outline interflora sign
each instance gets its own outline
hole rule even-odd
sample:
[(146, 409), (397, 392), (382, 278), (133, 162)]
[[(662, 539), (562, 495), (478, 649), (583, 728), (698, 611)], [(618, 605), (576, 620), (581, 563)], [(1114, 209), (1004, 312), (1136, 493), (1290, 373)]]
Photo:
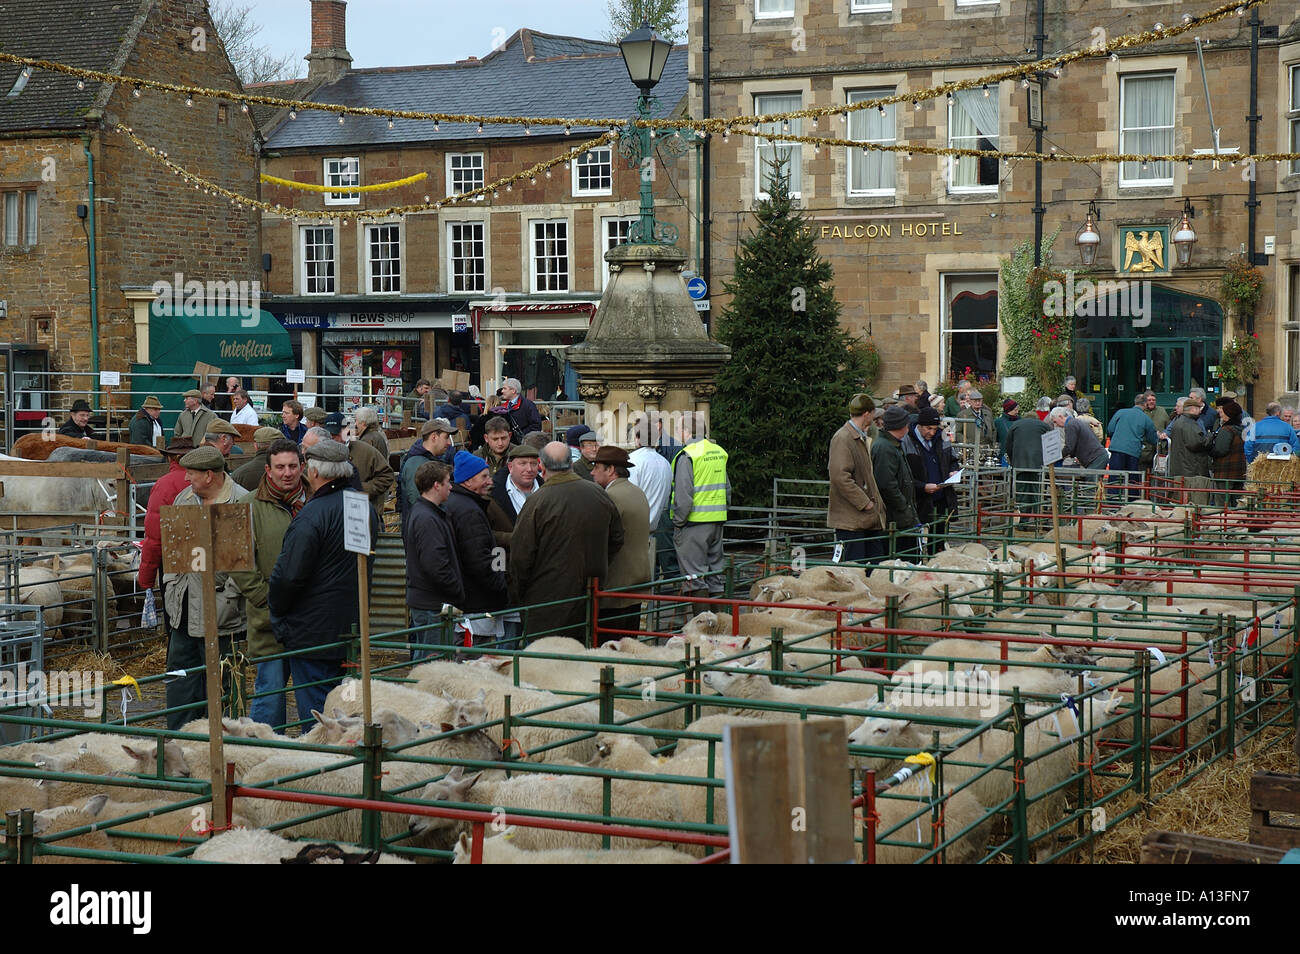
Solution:
[(272, 343), (253, 338), (237, 339), (222, 337), (218, 345), (219, 357), (224, 360), (233, 359), (247, 361), (273, 358), (274, 347)]

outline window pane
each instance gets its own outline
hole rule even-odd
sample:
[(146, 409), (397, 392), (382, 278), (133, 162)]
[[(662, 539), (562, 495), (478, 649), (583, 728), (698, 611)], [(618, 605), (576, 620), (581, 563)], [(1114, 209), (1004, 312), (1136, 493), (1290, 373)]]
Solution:
[[(359, 158), (325, 159), (326, 185), (340, 188), (360, 186)], [(326, 201), (340, 204), (345, 203), (350, 204), (359, 203), (359, 193), (351, 192), (334, 192), (326, 194)]]
[(1291, 88), (1290, 101), (1290, 110), (1300, 110), (1300, 66), (1292, 66), (1290, 69)]
[[(793, 196), (801, 193), (801, 148), (798, 143), (772, 142), (756, 137), (758, 192), (768, 194), (775, 174), (774, 162), (788, 177), (789, 191)], [(800, 94), (775, 94), (755, 96), (755, 111), (758, 115), (799, 110), (802, 106)], [(802, 136), (802, 119), (793, 119), (787, 131), (782, 122), (760, 124), (761, 131)]]
[(484, 183), (483, 153), (475, 154), (452, 154), (449, 159), (450, 174), (449, 181), (449, 194), (460, 194), (482, 187)]
[(24, 244), (30, 246), (37, 245), (39, 236), (38, 223), (38, 208), (37, 193), (28, 191), (25, 195), (26, 202), (24, 214), (24, 227), (25, 235)]
[(452, 223), (449, 227), (452, 286), (451, 290), (458, 292), (472, 292), (485, 290), (485, 276), (486, 272), (484, 230), (484, 223)]
[(612, 190), (612, 150), (607, 146), (590, 150), (578, 157), (575, 168), (575, 180), (574, 191), (580, 193), (606, 193)]
[(333, 293), (335, 276), (334, 265), (334, 229), (330, 227), (316, 227), (303, 229), (304, 292), (310, 294), (320, 294)]
[(968, 366), (975, 375), (995, 373), (997, 366), (998, 336), (997, 311), (997, 275), (945, 276), (944, 345), (944, 375), (963, 374)]
[(398, 226), (394, 225), (369, 226), (367, 233), (369, 252), (370, 278), (371, 292), (400, 292), (400, 247)]
[[(1120, 150), (1125, 153), (1156, 154), (1168, 154), (1174, 150), (1174, 78), (1170, 76), (1122, 77), (1122, 124)], [(1129, 162), (1122, 164), (1121, 179), (1125, 181), (1170, 180), (1173, 175), (1172, 162), (1151, 162), (1144, 169), (1141, 163)]]
[(535, 222), (533, 228), (534, 283), (536, 292), (568, 290), (568, 270), (567, 221)]
[[(983, 90), (962, 90), (957, 92), (949, 111), (949, 147), (990, 151), (998, 149), (999, 117), (999, 104), (996, 96), (984, 96)], [(950, 185), (955, 188), (997, 187), (1000, 182), (997, 157), (979, 157), (961, 156), (950, 159)]]
[(4, 193), (4, 245), (18, 245), (19, 204), (18, 205), (18, 193)]
[(756, 0), (756, 8), (758, 16), (779, 16), (793, 13), (794, 5), (794, 0)]
[[(850, 193), (893, 191), (895, 187), (895, 153), (853, 148), (849, 150), (849, 189)], [(884, 106), (884, 116), (875, 108), (850, 113), (849, 134), (853, 140), (893, 145), (895, 141), (895, 112), (894, 103)], [(849, 92), (847, 100), (851, 104), (893, 95), (894, 89)]]

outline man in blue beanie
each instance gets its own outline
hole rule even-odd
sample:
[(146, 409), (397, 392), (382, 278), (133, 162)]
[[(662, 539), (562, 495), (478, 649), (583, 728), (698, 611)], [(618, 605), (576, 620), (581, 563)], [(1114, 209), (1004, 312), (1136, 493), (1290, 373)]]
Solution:
[(455, 546), (461, 568), (465, 594), (462, 608), (467, 615), (492, 614), (479, 619), (466, 620), (475, 645), (499, 642), (505, 633), (499, 613), (507, 604), (506, 558), (504, 549), (496, 546), (487, 511), (492, 480), (485, 460), (462, 449), (454, 457), (453, 486), (444, 506), (454, 530)]

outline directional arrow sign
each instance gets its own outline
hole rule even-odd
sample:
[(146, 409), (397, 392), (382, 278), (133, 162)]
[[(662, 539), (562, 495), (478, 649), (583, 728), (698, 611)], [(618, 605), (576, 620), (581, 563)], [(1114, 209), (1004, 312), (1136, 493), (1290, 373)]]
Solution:
[(697, 276), (691, 279), (686, 285), (688, 293), (693, 300), (702, 300), (707, 296), (708, 290), (707, 283), (701, 278)]

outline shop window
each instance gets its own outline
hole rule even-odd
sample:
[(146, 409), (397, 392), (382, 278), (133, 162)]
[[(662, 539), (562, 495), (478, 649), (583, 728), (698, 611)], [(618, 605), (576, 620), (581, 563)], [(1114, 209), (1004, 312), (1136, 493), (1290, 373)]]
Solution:
[(396, 224), (367, 226), (366, 231), (367, 265), (369, 289), (371, 293), (401, 293), (400, 226)]
[(755, 15), (757, 19), (780, 18), (792, 17), (794, 13), (794, 0), (755, 0)]
[(532, 221), (532, 292), (568, 291), (569, 287), (569, 245), (567, 220)]
[[(329, 187), (343, 189), (360, 185), (359, 158), (326, 158), (324, 162), (324, 184)], [(324, 205), (360, 205), (360, 193), (340, 191), (325, 193)]]
[(612, 193), (612, 148), (607, 145), (594, 148), (578, 156), (573, 165), (573, 192), (574, 196), (593, 195), (608, 195)]
[[(483, 187), (485, 183), (484, 153), (452, 153), (447, 155), (447, 196), (459, 195)], [(475, 196), (473, 201), (481, 201), (483, 195)]]
[[(1120, 108), (1121, 120), (1120, 153), (1152, 155), (1173, 153), (1174, 143), (1175, 97), (1175, 78), (1173, 74), (1126, 76), (1120, 77)], [(1145, 163), (1125, 162), (1120, 165), (1120, 186), (1167, 186), (1173, 184), (1173, 166), (1170, 161)]]
[[(602, 219), (603, 237), (603, 253), (618, 245), (627, 244), (630, 240), (630, 229), (638, 221), (638, 217), (606, 217)], [(603, 278), (602, 289), (608, 284), (609, 276), (608, 264), (605, 262), (602, 272)]]
[[(895, 156), (893, 152), (852, 148), (848, 149), (849, 194), (860, 196), (894, 195), (895, 191)], [(855, 141), (892, 145), (896, 142), (895, 104), (888, 104), (880, 108), (863, 109), (850, 113), (849, 137)], [(894, 95), (893, 88), (848, 92), (847, 103), (852, 104)]]
[[(990, 151), (999, 149), (999, 102), (996, 95), (985, 96), (981, 89), (957, 90), (949, 108), (949, 147)], [(949, 158), (950, 192), (997, 192), (999, 184), (998, 157), (953, 156)]]
[(448, 223), (448, 273), (450, 277), (450, 292), (484, 292), (486, 288), (486, 257), (485, 224), (481, 222)]
[[(759, 199), (766, 199), (778, 170), (787, 176), (790, 197), (800, 198), (802, 179), (801, 173), (802, 149), (798, 143), (786, 141), (771, 141), (755, 136), (756, 162), (756, 194)], [(801, 93), (755, 95), (754, 100), (755, 114), (760, 115), (796, 111), (802, 108)], [(788, 129), (784, 122), (763, 123), (760, 128), (762, 132), (796, 135), (802, 135), (802, 119), (790, 120)]]
[(301, 285), (302, 293), (308, 295), (323, 295), (336, 293), (336, 271), (334, 226), (320, 227), (305, 227), (301, 229), (301, 258), (302, 266)]
[(941, 374), (945, 379), (964, 373), (968, 367), (974, 376), (996, 373), (998, 348), (998, 298), (996, 273), (970, 275), (948, 275), (943, 277), (944, 292), (941, 331)]

